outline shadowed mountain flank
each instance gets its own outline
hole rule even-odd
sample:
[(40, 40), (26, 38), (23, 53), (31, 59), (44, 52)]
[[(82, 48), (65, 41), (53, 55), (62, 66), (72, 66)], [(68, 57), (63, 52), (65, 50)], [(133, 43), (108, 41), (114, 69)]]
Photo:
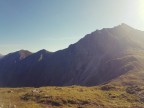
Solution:
[(120, 25), (113, 28), (105, 28), (101, 30), (97, 30), (87, 35), (76, 43), (71, 45), (66, 49), (55, 52), (49, 52), (45, 50), (42, 50), (35, 53), (32, 53), (28, 51), (22, 50), (17, 52), (11, 53), (3, 57), (0, 61), (0, 86), (20, 87), (21, 86), (56, 86), (77, 85), (81, 85), (90, 86), (97, 85), (109, 82), (119, 78), (123, 75), (127, 75), (127, 73), (132, 72), (136, 72), (142, 70), (144, 65), (143, 54), (144, 56), (144, 32), (133, 28), (125, 24)]

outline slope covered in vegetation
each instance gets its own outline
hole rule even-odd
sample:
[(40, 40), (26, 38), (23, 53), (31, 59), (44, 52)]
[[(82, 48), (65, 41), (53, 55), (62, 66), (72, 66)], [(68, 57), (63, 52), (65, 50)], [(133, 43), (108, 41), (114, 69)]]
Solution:
[(99, 86), (91, 87), (73, 86), (65, 87), (51, 87), (31, 88), (1, 88), (0, 91), (0, 107), (3, 108), (144, 108), (144, 86), (126, 86), (128, 87), (120, 86), (115, 86), (108, 84)]

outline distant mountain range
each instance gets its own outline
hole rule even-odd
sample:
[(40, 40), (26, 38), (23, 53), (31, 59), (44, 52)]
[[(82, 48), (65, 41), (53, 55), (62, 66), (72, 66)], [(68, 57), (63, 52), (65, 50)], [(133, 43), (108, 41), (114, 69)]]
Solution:
[(144, 81), (144, 75), (143, 71), (144, 63), (144, 32), (133, 28), (125, 24), (120, 25), (113, 28), (105, 28), (101, 30), (97, 30), (87, 35), (76, 43), (71, 45), (67, 48), (63, 50), (60, 50), (56, 52), (49, 52), (45, 50), (41, 50), (35, 53), (30, 52), (25, 50), (22, 50), (6, 55), (0, 59), (0, 86), (5, 87), (12, 87), (33, 86), (37, 87), (42, 86), (58, 86), (77, 85), (81, 85), (90, 86), (97, 85), (110, 82), (114, 84), (117, 83), (123, 84), (140, 83), (142, 84), (141, 81)]

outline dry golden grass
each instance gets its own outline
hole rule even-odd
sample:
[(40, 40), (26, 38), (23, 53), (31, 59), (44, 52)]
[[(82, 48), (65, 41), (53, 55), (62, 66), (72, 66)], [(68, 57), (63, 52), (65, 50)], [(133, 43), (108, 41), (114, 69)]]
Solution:
[[(101, 85), (103, 86), (93, 87), (83, 87), (79, 86), (59, 87), (51, 87), (31, 88), (1, 88), (0, 91), (0, 107), (3, 108), (144, 108), (144, 98), (143, 96), (139, 94), (144, 94), (144, 88), (135, 86), (129, 87), (125, 87), (121, 86), (121, 87), (110, 85)], [(132, 91), (133, 90), (132, 94), (130, 91)]]

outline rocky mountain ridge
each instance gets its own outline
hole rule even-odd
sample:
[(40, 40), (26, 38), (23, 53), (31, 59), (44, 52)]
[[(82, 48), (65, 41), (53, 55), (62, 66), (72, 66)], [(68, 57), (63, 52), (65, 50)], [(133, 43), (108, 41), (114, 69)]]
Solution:
[(139, 51), (144, 52), (144, 46), (143, 44), (144, 40), (144, 32), (133, 28), (125, 24), (120, 25), (113, 28), (106, 28), (101, 30), (97, 30), (87, 35), (76, 43), (71, 45), (67, 48), (63, 50), (57, 51), (52, 53), (45, 50), (42, 50), (35, 53), (32, 53), (28, 51), (23, 50), (9, 54), (3, 57), (0, 61), (0, 86), (20, 87), (21, 86), (56, 86), (77, 85), (81, 85), (90, 86), (102, 84), (108, 82), (125, 74), (131, 71), (142, 69), (143, 65), (143, 60), (140, 61), (139, 57), (137, 57)]

